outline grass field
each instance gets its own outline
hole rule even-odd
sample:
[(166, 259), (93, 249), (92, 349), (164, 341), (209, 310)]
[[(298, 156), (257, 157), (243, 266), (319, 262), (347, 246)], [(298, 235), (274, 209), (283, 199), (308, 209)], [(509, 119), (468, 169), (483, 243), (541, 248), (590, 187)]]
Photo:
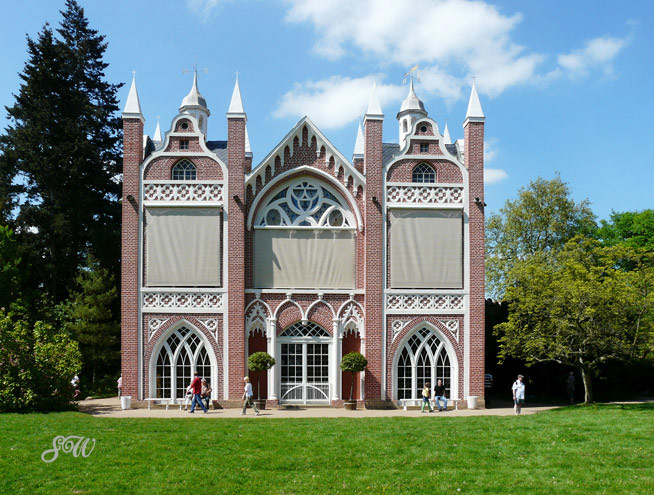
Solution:
[[(121, 419), (95, 418), (79, 413), (0, 416), (0, 493), (109, 494), (271, 493), (276, 494), (371, 493), (532, 494), (654, 494), (654, 404), (578, 406), (518, 417), (452, 417), (432, 416), (415, 418), (243, 419)], [(79, 435), (96, 439), (96, 446), (88, 458), (61, 453), (55, 461), (46, 465), (41, 459), (42, 452), (51, 448), (55, 435)]]

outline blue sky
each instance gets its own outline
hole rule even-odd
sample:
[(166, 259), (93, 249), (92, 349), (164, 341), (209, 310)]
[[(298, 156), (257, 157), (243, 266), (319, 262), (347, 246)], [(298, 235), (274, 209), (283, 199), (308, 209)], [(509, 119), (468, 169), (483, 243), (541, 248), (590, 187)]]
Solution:
[[(422, 76), (415, 89), (442, 130), (447, 119), (452, 139), (460, 138), (472, 77), (476, 80), (486, 117), (487, 159), (486, 203), (494, 212), (522, 186), (538, 176), (551, 178), (557, 170), (570, 185), (575, 199), (589, 198), (598, 217), (606, 218), (611, 212), (653, 208), (654, 149), (650, 144), (654, 111), (653, 36), (654, 6), (648, 1), (603, 2), (589, 1), (530, 1), (401, 0), (289, 0), (277, 2), (258, 0), (188, 0), (130, 1), (80, 0), (93, 27), (107, 36), (108, 79), (129, 83), (134, 69), (148, 134), (153, 134), (159, 115), (164, 132), (191, 86), (192, 76), (182, 71), (198, 60), (200, 88), (210, 107), (209, 139), (226, 139), (226, 115), (237, 70), (248, 120), (248, 129), (256, 165), (301, 117), (307, 114), (346, 157), (352, 156), (358, 119), (365, 111), (372, 82), (376, 78), (385, 115), (384, 141), (398, 141), (396, 114), (408, 88), (403, 83), (403, 73), (418, 63)], [(35, 36), (46, 21), (57, 26), (64, 0), (27, 0), (5, 3), (0, 21), (0, 105), (12, 105), (26, 57), (25, 35)], [(130, 84), (119, 93), (124, 105)]]

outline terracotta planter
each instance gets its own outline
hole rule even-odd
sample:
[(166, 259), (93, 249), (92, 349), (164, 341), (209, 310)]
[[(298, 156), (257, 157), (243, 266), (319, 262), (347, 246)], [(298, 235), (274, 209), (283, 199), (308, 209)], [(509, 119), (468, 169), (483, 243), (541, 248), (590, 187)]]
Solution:
[(346, 400), (344, 404), (345, 409), (348, 410), (356, 410), (357, 408), (357, 401), (355, 400)]
[(256, 406), (259, 410), (265, 410), (266, 408), (266, 400), (264, 399), (255, 399), (254, 402)]

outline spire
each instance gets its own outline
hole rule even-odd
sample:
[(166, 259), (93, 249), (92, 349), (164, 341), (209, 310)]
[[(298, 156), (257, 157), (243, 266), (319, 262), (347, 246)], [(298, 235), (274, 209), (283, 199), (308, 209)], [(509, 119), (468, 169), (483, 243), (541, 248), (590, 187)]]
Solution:
[(180, 107), (180, 112), (188, 108), (199, 107), (208, 111), (206, 100), (200, 93), (198, 88), (197, 79), (197, 68), (194, 71), (194, 76), (192, 88), (188, 94), (183, 100)]
[(374, 81), (370, 97), (369, 104), (366, 114), (366, 116), (375, 117), (383, 117), (383, 114), (377, 90), (376, 81)]
[(245, 113), (242, 101), (239, 83), (237, 74), (236, 80), (230, 104), (230, 105), (227, 113), (229, 117), (230, 113), (234, 116), (245, 116)]
[(480, 102), (474, 80), (473, 79), (473, 83), (470, 96), (468, 107), (466, 115), (466, 121), (471, 120), (471, 121), (484, 122), (485, 118)]
[(154, 143), (155, 142), (162, 142), (162, 137), (160, 127), (160, 117), (157, 117), (157, 123), (155, 131), (152, 139)]
[(364, 156), (365, 146), (364, 137), (362, 129), (361, 123), (359, 122), (357, 135), (355, 143), (353, 155), (353, 159), (363, 158)]
[(418, 113), (426, 116), (427, 114), (423, 103), (417, 96), (414, 89), (414, 80), (411, 76), (410, 83), (410, 87), (409, 92), (407, 96), (403, 102), (401, 106), (400, 112), (398, 114), (398, 120), (404, 112), (409, 113)]
[(446, 122), (443, 135), (444, 140), (444, 144), (452, 144), (451, 138), (450, 136), (447, 122)]
[(245, 125), (245, 133), (244, 142), (245, 152), (246, 156), (252, 156), (252, 151), (251, 149), (249, 137), (247, 129), (247, 125)]
[(133, 78), (126, 103), (123, 112), (123, 118), (137, 117), (144, 121), (142, 113), (139, 99), (135, 81), (135, 70), (133, 73)]

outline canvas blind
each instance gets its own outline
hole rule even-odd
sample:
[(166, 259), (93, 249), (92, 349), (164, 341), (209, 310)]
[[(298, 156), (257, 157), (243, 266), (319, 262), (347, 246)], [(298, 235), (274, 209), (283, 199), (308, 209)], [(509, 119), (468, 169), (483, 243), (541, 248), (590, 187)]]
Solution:
[(355, 287), (355, 269), (356, 235), (354, 231), (347, 230), (287, 229), (256, 229), (254, 239), (254, 287), (259, 288), (295, 288), (318, 289), (351, 289)]
[(463, 288), (463, 268), (462, 251), (463, 247), (462, 230), (462, 212), (457, 210), (407, 209), (392, 209), (390, 213), (390, 228), (391, 288)]
[(221, 216), (219, 208), (199, 208), (181, 207), (179, 208), (147, 208), (146, 213), (146, 285), (166, 287), (185, 286), (220, 286), (220, 244)]

